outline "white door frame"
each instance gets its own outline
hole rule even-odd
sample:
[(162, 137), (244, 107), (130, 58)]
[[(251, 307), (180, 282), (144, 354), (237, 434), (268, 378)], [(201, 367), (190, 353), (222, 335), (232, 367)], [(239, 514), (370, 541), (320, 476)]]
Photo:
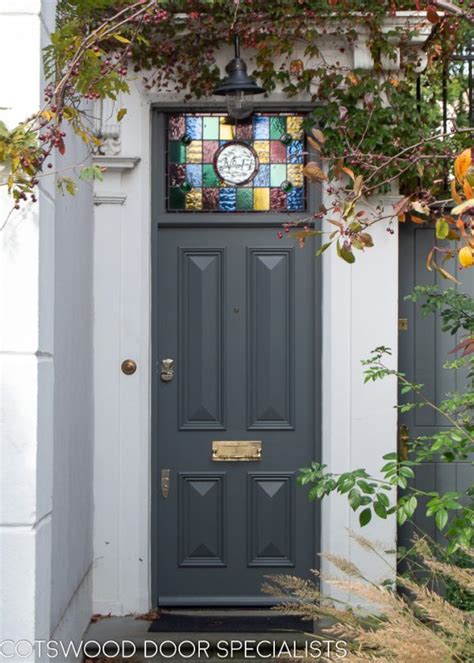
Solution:
[[(95, 453), (94, 612), (120, 614), (147, 611), (151, 606), (151, 373), (151, 233), (152, 161), (151, 118), (153, 105), (166, 106), (170, 99), (145, 95), (137, 82), (126, 102), (128, 113), (123, 121), (119, 137), (113, 141), (116, 153), (95, 161), (108, 167), (104, 180), (96, 185), (94, 288), (95, 304)], [(381, 455), (396, 450), (396, 385), (389, 381), (364, 386), (361, 362), (375, 346), (383, 344), (393, 348), (393, 364), (397, 366), (398, 272), (398, 240), (381, 227), (374, 229), (375, 248), (368, 251), (352, 266), (345, 264), (331, 250), (323, 254), (322, 341), (322, 460), (334, 471), (341, 472), (364, 466), (370, 471), (379, 471)], [(348, 528), (358, 529), (357, 518), (348, 506), (346, 497), (332, 496), (323, 501), (321, 511), (321, 550), (342, 556), (359, 565), (368, 576), (377, 580), (388, 575), (385, 565), (360, 553), (348, 534)], [(388, 550), (396, 546), (396, 524), (392, 517), (385, 521), (375, 520), (362, 531), (364, 535), (384, 542)], [(128, 358), (135, 360), (139, 369), (129, 377), (120, 372), (121, 361)], [(391, 196), (377, 201), (390, 208), (398, 197)], [(178, 96), (171, 100), (175, 104), (189, 105)], [(326, 191), (322, 201), (329, 207)], [(323, 572), (330, 566), (323, 560)]]

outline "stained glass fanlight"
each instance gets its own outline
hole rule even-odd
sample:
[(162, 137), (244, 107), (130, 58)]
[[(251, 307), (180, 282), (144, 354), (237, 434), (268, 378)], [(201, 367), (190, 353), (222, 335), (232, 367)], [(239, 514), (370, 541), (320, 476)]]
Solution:
[(167, 210), (171, 212), (300, 212), (306, 210), (306, 193), (303, 174), (305, 151), (303, 128), (303, 114), (293, 113), (256, 113), (246, 120), (236, 121), (221, 113), (185, 113), (169, 115), (167, 127), (168, 160), (167, 167)]

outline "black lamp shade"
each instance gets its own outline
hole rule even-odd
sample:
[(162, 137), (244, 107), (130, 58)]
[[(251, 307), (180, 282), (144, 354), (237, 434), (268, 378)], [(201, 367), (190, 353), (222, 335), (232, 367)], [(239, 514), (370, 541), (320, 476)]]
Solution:
[(223, 96), (228, 94), (240, 92), (246, 95), (261, 94), (266, 91), (256, 83), (254, 79), (250, 78), (247, 73), (247, 66), (245, 62), (240, 56), (240, 44), (238, 34), (235, 37), (235, 57), (230, 61), (226, 67), (226, 71), (228, 75), (214, 90), (214, 94)]

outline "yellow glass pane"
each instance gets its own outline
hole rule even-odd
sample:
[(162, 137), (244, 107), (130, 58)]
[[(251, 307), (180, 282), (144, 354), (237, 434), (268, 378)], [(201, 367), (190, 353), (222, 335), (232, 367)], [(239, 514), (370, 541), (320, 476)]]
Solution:
[(269, 163), (270, 155), (270, 141), (266, 140), (255, 140), (253, 146), (259, 158), (260, 163)]
[(254, 188), (254, 211), (265, 211), (270, 209), (270, 188)]
[(220, 119), (220, 140), (235, 140), (235, 125), (226, 122), (227, 118), (222, 116)]
[(302, 131), (303, 118), (296, 116), (291, 116), (287, 118), (287, 132), (291, 135), (293, 139), (299, 139), (302, 137), (303, 129)]
[(202, 163), (202, 141), (192, 141), (186, 148), (186, 162), (191, 163)]
[(303, 164), (289, 164), (287, 167), (287, 178), (295, 187), (299, 187), (303, 186)]
[(186, 209), (193, 211), (202, 211), (202, 190), (200, 189), (198, 190), (193, 190), (187, 193), (186, 194)]

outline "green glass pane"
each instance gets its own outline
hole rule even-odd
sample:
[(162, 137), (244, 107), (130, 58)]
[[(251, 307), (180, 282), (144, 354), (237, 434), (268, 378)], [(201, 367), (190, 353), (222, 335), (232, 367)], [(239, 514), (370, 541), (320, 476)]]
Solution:
[(270, 117), (270, 138), (274, 140), (278, 140), (286, 131), (286, 117)]
[(178, 187), (171, 187), (169, 195), (169, 209), (174, 210), (181, 210), (185, 209), (186, 196), (185, 192)]
[(272, 164), (270, 168), (270, 187), (279, 187), (285, 179), (286, 180), (287, 175), (286, 170), (286, 164)]
[(220, 180), (217, 175), (212, 164), (204, 164), (202, 168), (202, 187), (216, 187), (220, 185)]
[(171, 163), (186, 163), (186, 146), (179, 141), (173, 141), (175, 140), (169, 142), (169, 159)]
[(203, 124), (203, 140), (219, 140), (219, 117), (205, 117)]
[(253, 206), (253, 193), (252, 189), (248, 188), (243, 188), (241, 189), (237, 189), (236, 194), (236, 209), (240, 211), (244, 211), (251, 210)]

